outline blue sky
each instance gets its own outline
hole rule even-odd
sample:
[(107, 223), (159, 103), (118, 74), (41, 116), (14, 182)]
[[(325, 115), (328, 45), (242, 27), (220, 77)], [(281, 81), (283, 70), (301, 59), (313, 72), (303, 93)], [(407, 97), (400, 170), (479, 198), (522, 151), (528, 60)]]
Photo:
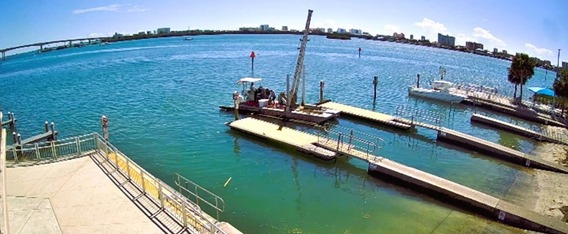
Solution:
[(465, 41), (475, 41), (483, 43), (486, 49), (492, 51), (494, 47), (512, 52), (524, 52), (530, 55), (549, 60), (556, 64), (558, 48), (562, 49), (560, 61), (568, 61), (568, 0), (542, 0), (538, 1), (518, 0), (457, 0), (453, 1), (435, 0), (408, 0), (404, 1), (362, 0), (337, 1), (309, 0), (305, 1), (297, 0), (278, 1), (258, 0), (239, 1), (223, 0), (198, 1), (194, 0), (134, 1), (112, 0), (93, 1), (81, 0), (39, 0), (35, 1), (1, 0), (0, 27), (2, 31), (0, 38), (0, 48), (59, 39), (112, 35), (116, 32), (128, 34), (151, 30), (161, 27), (169, 27), (173, 30), (198, 29), (237, 29), (243, 26), (257, 26), (261, 24), (268, 24), (276, 28), (286, 25), (290, 28), (299, 29), (303, 28), (308, 9), (314, 9), (311, 27), (352, 28), (357, 28), (372, 34), (391, 34), (395, 32), (404, 32), (407, 36), (411, 34), (419, 38), (422, 34), (432, 41), (436, 41), (438, 32), (456, 37), (456, 44), (465, 44)]

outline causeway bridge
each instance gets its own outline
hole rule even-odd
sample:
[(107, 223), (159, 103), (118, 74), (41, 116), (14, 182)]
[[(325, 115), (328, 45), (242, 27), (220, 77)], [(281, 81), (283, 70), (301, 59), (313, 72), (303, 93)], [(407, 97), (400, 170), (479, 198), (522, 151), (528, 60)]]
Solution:
[(86, 41), (90, 43), (93, 41), (106, 39), (108, 37), (91, 37), (89, 38), (85, 38), (67, 39), (44, 42), (40, 42), (31, 44), (17, 46), (8, 48), (0, 49), (0, 52), (2, 56), (1, 60), (4, 61), (6, 58), (6, 52), (13, 50), (29, 47), (39, 47), (39, 50), (42, 51), (45, 44), (46, 45), (58, 43), (68, 43), (69, 47), (71, 46), (73, 42), (78, 41), (83, 42), (81, 41)]

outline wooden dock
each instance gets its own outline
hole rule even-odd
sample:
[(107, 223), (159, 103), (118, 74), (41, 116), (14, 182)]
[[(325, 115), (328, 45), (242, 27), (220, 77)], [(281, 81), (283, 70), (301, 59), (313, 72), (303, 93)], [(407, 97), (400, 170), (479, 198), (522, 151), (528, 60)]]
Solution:
[[(511, 225), (540, 232), (559, 233), (568, 233), (568, 225), (559, 220), (548, 217), (526, 209), (445, 179), (401, 164), (382, 157), (375, 156), (360, 151), (331, 139), (324, 138), (260, 120), (252, 118), (247, 118), (228, 123), (231, 129), (240, 131), (294, 147), (299, 150), (327, 160), (335, 158), (339, 154), (346, 154), (365, 161), (369, 163), (369, 173), (386, 175), (407, 183), (416, 188), (425, 189), (432, 192), (437, 193), (470, 207), (488, 217)], [(326, 152), (324, 157), (318, 152)], [(313, 147), (318, 149), (312, 152)]]
[(333, 109), (341, 111), (341, 116), (349, 116), (357, 118), (362, 119), (383, 125), (403, 130), (408, 130), (412, 128), (412, 126), (406, 123), (399, 122), (396, 117), (389, 115), (377, 112), (355, 107), (333, 102), (327, 102), (319, 105), (317, 105), (323, 107)]
[(540, 141), (555, 143), (562, 144), (568, 144), (557, 139), (555, 139), (544, 134), (528, 129), (502, 121), (482, 115), (478, 114), (473, 114), (471, 118), (471, 122), (479, 123), (482, 124), (503, 130)]
[(547, 161), (535, 156), (528, 155), (519, 151), (482, 139), (450, 129), (442, 128), (438, 132), (437, 139), (445, 142), (453, 143), (458, 146), (474, 149), (484, 152), (489, 156), (502, 159), (521, 165), (534, 168), (564, 173), (568, 173), (568, 168), (552, 162)]

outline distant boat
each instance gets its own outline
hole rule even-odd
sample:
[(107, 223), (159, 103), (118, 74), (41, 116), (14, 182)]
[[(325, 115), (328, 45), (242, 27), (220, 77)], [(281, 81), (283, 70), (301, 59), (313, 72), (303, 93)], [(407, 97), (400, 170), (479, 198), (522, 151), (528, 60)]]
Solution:
[(185, 37), (184, 40), (193, 40), (193, 38), (191, 37)]

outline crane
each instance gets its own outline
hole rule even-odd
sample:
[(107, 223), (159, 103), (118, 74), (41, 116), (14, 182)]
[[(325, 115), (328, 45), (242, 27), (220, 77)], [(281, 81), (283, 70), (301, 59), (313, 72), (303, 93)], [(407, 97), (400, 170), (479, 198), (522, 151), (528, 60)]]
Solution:
[(297, 62), (294, 75), (293, 80), (292, 86), (290, 90), (288, 90), (288, 97), (290, 106), (294, 109), (297, 105), (297, 93), (302, 73), (303, 73), (303, 65), (305, 53), (306, 45), (308, 41), (309, 29), (312, 14), (313, 10), (309, 9), (306, 23), (305, 28), (302, 39)]

